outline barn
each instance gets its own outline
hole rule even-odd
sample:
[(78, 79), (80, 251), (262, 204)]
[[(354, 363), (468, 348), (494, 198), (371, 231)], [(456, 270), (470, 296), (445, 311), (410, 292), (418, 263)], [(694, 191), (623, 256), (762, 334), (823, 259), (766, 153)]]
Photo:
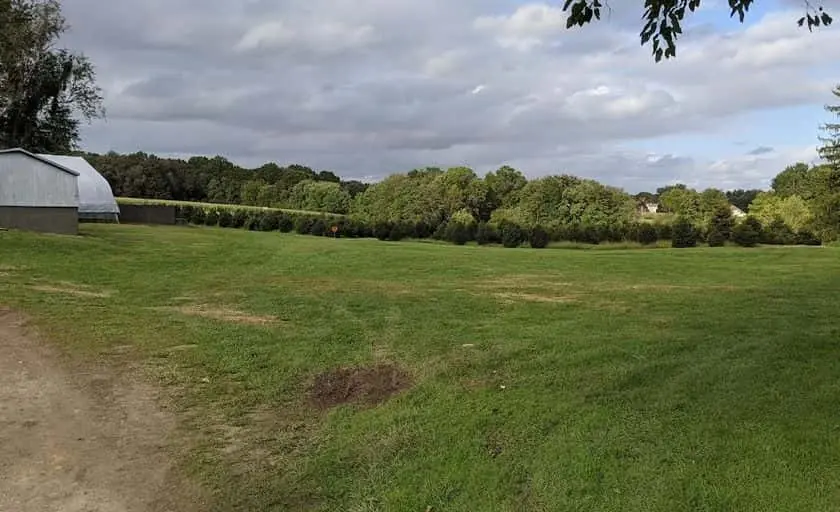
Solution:
[(76, 234), (78, 230), (78, 183), (79, 173), (50, 160), (21, 149), (0, 150), (0, 227), (36, 231), (66, 234)]
[(38, 156), (51, 161), (65, 168), (78, 173), (78, 215), (80, 221), (95, 222), (118, 222), (120, 210), (113, 194), (112, 188), (108, 182), (88, 161), (81, 157), (40, 154)]

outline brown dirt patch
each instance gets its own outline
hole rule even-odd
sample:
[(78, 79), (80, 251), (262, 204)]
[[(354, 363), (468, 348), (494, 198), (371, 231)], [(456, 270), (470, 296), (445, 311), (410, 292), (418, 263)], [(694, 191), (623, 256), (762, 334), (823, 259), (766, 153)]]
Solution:
[(37, 285), (31, 286), (32, 289), (48, 293), (54, 293), (72, 295), (77, 297), (90, 298), (106, 298), (111, 296), (111, 293), (106, 291), (98, 291), (81, 287), (83, 286), (70, 283), (62, 283), (56, 286), (54, 285)]
[(732, 285), (678, 285), (656, 284), (637, 284), (624, 287), (620, 287), (617, 289), (631, 290), (670, 291), (685, 290), (689, 291), (694, 290), (708, 290), (731, 291), (736, 291), (740, 288)]
[(529, 293), (501, 292), (493, 293), (494, 297), (501, 299), (506, 302), (515, 302), (522, 301), (529, 302), (552, 303), (569, 303), (577, 301), (576, 297), (566, 296), (560, 296), (546, 295), (534, 293)]
[(335, 369), (317, 375), (310, 390), (310, 402), (321, 410), (349, 403), (357, 403), (371, 406), (379, 404), (411, 386), (412, 379), (405, 371), (392, 364), (381, 363), (373, 366), (365, 367), (348, 367)]
[(409, 295), (417, 291), (411, 287), (397, 282), (369, 279), (354, 279), (323, 277), (310, 277), (285, 276), (275, 278), (274, 282), (280, 286), (287, 287), (313, 294), (321, 294), (339, 292), (363, 293), (376, 292), (391, 296)]
[(575, 286), (575, 284), (570, 282), (557, 280), (560, 276), (548, 274), (515, 274), (496, 278), (484, 279), (476, 283), (476, 287), (484, 289), (499, 289), (540, 288), (565, 288)]
[(266, 325), (275, 323), (279, 321), (278, 317), (267, 315), (255, 315), (231, 308), (198, 304), (198, 305), (181, 306), (158, 308), (152, 308), (154, 309), (175, 311), (185, 315), (202, 317), (229, 322), (250, 325)]
[(100, 364), (81, 365), (63, 358), (31, 332), (21, 315), (0, 308), (0, 474), (0, 510), (20, 512), (117, 512), (158, 512), (207, 510), (207, 503), (195, 486), (180, 475), (170, 455), (169, 444), (175, 425), (174, 416), (159, 407), (159, 394), (132, 371), (114, 371)]

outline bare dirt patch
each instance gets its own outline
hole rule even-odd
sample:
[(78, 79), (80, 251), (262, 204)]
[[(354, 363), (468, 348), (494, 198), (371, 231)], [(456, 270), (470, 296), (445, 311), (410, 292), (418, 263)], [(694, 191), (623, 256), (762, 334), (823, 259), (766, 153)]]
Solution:
[(561, 303), (569, 303), (577, 301), (576, 297), (568, 296), (556, 296), (533, 293), (515, 292), (497, 292), (492, 294), (493, 296), (509, 303), (521, 301), (529, 302), (552, 303), (558, 304)]
[(22, 512), (165, 512), (205, 510), (207, 504), (196, 487), (179, 475), (169, 454), (168, 444), (175, 425), (174, 416), (160, 408), (156, 391), (130, 372), (109, 371), (101, 366), (76, 368), (39, 340), (27, 327), (23, 316), (0, 308), (0, 474), (0, 510)]
[(379, 404), (410, 387), (412, 380), (409, 374), (395, 365), (383, 363), (365, 367), (348, 367), (335, 369), (317, 375), (310, 390), (310, 402), (320, 409), (326, 409), (344, 404), (355, 403), (371, 406)]
[(497, 278), (484, 279), (476, 283), (476, 287), (484, 289), (510, 289), (533, 288), (566, 288), (575, 286), (575, 283), (556, 280), (561, 276), (549, 274), (515, 274), (511, 275), (501, 276)]
[(275, 284), (285, 287), (291, 287), (307, 293), (320, 294), (339, 292), (365, 293), (376, 292), (390, 296), (401, 296), (416, 293), (415, 289), (401, 283), (389, 281), (370, 279), (354, 279), (323, 277), (312, 277), (282, 276), (274, 279)]
[(197, 316), (235, 323), (251, 325), (266, 325), (275, 323), (280, 321), (276, 316), (264, 315), (255, 315), (232, 308), (199, 304), (195, 305), (155, 308), (152, 309), (175, 311), (182, 314), (192, 316)]
[(57, 285), (35, 285), (31, 286), (32, 289), (48, 293), (54, 293), (72, 295), (72, 296), (88, 298), (107, 298), (111, 296), (111, 292), (95, 290), (71, 283), (64, 283), (64, 282)]

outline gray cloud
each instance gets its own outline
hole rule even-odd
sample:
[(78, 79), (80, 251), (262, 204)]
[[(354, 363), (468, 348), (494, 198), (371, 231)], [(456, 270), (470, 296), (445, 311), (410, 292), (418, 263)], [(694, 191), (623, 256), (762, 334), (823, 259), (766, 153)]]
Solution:
[(763, 176), (774, 162), (763, 160), (747, 164), (737, 158), (723, 165), (694, 155), (640, 154), (623, 149), (628, 142), (665, 135), (712, 133), (732, 117), (764, 108), (822, 103), (831, 84), (813, 71), (827, 64), (821, 48), (840, 47), (839, 33), (791, 31), (791, 15), (772, 17), (737, 34), (721, 35), (709, 23), (690, 22), (677, 61), (653, 65), (647, 48), (638, 46), (639, 11), (624, 4), (598, 25), (567, 31), (555, 3), (518, 5), (512, 0), (413, 1), (405, 0), (312, 0), (305, 2), (194, 0), (150, 0), (137, 4), (122, 0), (74, 0), (63, 7), (73, 28), (65, 43), (87, 53), (97, 64), (110, 118), (85, 128), (85, 145), (94, 150), (145, 151), (166, 154), (221, 154), (249, 166), (269, 160), (330, 168), (347, 177), (379, 176), (424, 165), (471, 165), (482, 171), (513, 163), (532, 176), (553, 172), (572, 172), (629, 187), (645, 187), (706, 173), (710, 178), (739, 172), (752, 177), (751, 165)]
[(774, 151), (774, 148), (767, 146), (759, 146), (748, 152), (747, 155), (751, 155), (755, 156), (760, 155), (771, 153)]

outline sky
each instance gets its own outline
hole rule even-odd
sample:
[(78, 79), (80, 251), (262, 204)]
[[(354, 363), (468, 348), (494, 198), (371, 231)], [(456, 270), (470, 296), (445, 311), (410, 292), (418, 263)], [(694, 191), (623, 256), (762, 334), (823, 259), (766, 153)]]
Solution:
[(764, 188), (783, 167), (798, 161), (815, 162), (820, 124), (832, 119), (824, 109), (840, 76), (840, 0), (822, 0), (839, 21), (811, 33), (795, 24), (805, 10), (801, 0), (757, 0), (743, 24), (730, 17), (725, 1), (707, 0), (684, 23), (676, 59), (655, 63), (648, 47), (639, 45), (642, 1), (613, 0), (600, 23), (567, 31), (560, 0), (545, 3), (516, 0), (148, 0), (64, 0), (63, 9), (71, 27), (61, 44), (91, 57), (104, 93), (107, 118), (84, 126), (82, 147), (90, 151), (145, 152), (169, 156), (222, 155), (242, 166), (297, 163), (352, 179), (372, 181), (423, 166), (470, 166), (481, 174), (509, 164), (530, 178), (566, 173), (594, 179), (635, 192), (679, 182), (700, 188)]

